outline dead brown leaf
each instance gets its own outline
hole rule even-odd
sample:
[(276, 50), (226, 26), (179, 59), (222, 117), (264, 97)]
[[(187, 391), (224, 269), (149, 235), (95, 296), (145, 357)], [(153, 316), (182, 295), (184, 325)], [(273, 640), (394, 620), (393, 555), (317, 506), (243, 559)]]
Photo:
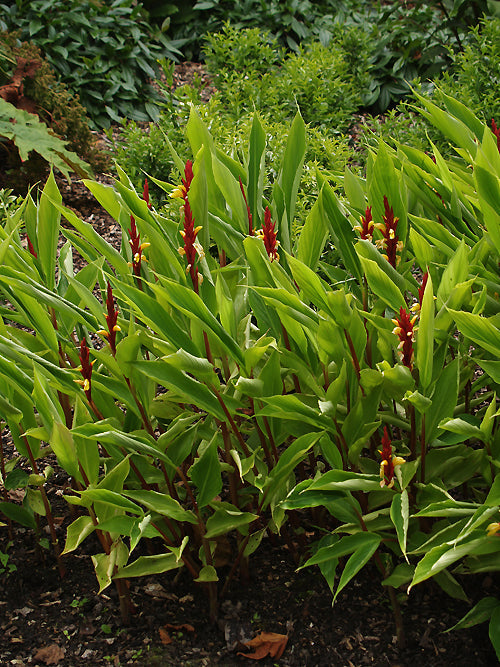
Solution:
[(238, 651), (238, 655), (255, 660), (260, 660), (268, 656), (272, 658), (279, 659), (282, 655), (288, 642), (288, 635), (284, 635), (276, 633), (270, 633), (262, 632), (244, 645), (248, 648), (253, 648), (255, 652), (246, 654)]
[(184, 630), (188, 632), (194, 632), (194, 627), (190, 624), (187, 623), (176, 625), (168, 623), (163, 626), (163, 627), (167, 629), (173, 630), (175, 631)]
[(53, 665), (57, 664), (64, 658), (65, 654), (65, 649), (56, 644), (51, 645), (38, 649), (34, 657), (34, 661), (41, 661), (48, 665)]
[(159, 630), (160, 637), (162, 644), (167, 645), (171, 643), (172, 643), (172, 639), (167, 631), (162, 627), (160, 627)]
[(194, 627), (190, 624), (185, 623), (177, 625), (168, 623), (163, 626), (159, 628), (160, 637), (162, 644), (167, 645), (173, 641), (169, 634), (167, 630), (175, 631), (179, 631), (183, 630), (189, 632), (194, 632)]

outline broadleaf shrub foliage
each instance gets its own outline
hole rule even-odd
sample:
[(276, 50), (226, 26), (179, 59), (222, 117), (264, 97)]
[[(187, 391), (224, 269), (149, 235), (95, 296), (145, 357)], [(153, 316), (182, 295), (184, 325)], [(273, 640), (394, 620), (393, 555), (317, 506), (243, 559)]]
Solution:
[[(221, 152), (193, 107), (186, 128), (192, 156), (185, 163), (172, 148), (177, 179), (157, 184), (171, 194), (178, 220), (157, 213), (150, 205), (148, 187), (139, 195), (122, 169), (113, 189), (88, 180), (87, 186), (123, 228), (121, 254), (62, 204), (53, 179), (49, 179), (37, 206), (29, 197), (0, 232), (11, 239), (0, 272), (0, 285), (5, 301), (0, 335), (1, 411), (20, 456), (30, 459), (35, 472), (42, 444), (47, 442), (76, 485), (65, 497), (84, 511), (68, 528), (65, 553), (71, 552), (95, 530), (103, 549), (92, 557), (101, 590), (114, 581), (119, 589), (123, 617), (128, 616), (126, 579), (184, 567), (208, 589), (210, 616), (217, 614), (217, 601), (239, 568), (269, 532), (291, 536), (296, 529), (315, 527), (322, 536), (312, 553), (295, 553), (305, 567), (319, 565), (336, 597), (372, 558), (397, 613), (396, 587), (411, 588), (432, 577), (447, 591), (466, 600), (458, 575), (499, 569), (499, 433), (496, 421), (499, 347), (500, 157), (495, 134), (455, 99), (442, 94), (445, 111), (421, 96), (422, 111), (455, 146), (457, 158), (447, 160), (431, 145), (432, 156), (402, 143), (393, 148), (381, 142), (368, 158), (366, 179), (345, 170), (342, 202), (319, 172), (320, 191), (296, 239), (292, 232), (306, 145), (305, 123), (298, 113), (292, 123), (283, 158), (268, 197), (263, 198), (265, 131), (255, 114), (242, 161)], [(215, 557), (221, 536), (231, 537), (234, 565), (223, 582)], [(33, 526), (33, 507), (0, 503), (2, 513)], [(321, 260), (327, 238), (340, 258), (335, 268)], [(74, 247), (89, 263), (74, 276), (70, 258)], [(139, 544), (150, 537), (156, 553), (145, 555)], [(56, 252), (59, 230), (68, 239), (59, 257)], [(36, 492), (46, 502), (43, 479)], [(398, 637), (404, 632), (396, 612)], [(61, 213), (70, 225), (59, 228)], [(100, 288), (102, 304), (92, 293)]]
[(78, 95), (96, 127), (108, 127), (111, 121), (119, 122), (123, 117), (143, 121), (157, 118), (161, 97), (151, 83), (159, 75), (158, 60), (166, 57), (175, 59), (180, 55), (179, 44), (170, 40), (159, 30), (149, 26), (141, 5), (130, 0), (115, 0), (111, 3), (95, 2), (88, 0), (37, 0), (33, 1), (18, 0), (10, 5), (0, 5), (6, 30), (19, 30), (22, 38), (37, 45), (70, 91)]

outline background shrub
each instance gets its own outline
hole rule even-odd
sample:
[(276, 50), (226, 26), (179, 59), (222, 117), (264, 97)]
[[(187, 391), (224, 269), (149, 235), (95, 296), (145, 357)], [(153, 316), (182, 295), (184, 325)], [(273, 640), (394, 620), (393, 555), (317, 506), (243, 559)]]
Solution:
[(130, 0), (114, 0), (111, 4), (87, 0), (18, 0), (12, 5), (0, 5), (6, 29), (20, 29), (22, 39), (28, 39), (37, 45), (71, 91), (78, 94), (92, 121), (97, 127), (108, 127), (111, 121), (120, 121), (122, 117), (143, 121), (158, 118), (158, 103), (162, 98), (150, 83), (159, 73), (157, 59), (165, 57), (174, 58), (180, 54), (175, 43), (170, 40), (159, 30), (153, 30), (147, 22), (142, 6)]

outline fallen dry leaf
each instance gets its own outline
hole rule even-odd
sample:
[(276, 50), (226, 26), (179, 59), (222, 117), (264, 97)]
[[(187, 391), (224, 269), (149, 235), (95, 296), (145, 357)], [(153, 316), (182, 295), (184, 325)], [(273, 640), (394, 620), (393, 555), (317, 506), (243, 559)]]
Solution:
[(284, 635), (276, 633), (270, 633), (262, 632), (244, 645), (248, 648), (253, 648), (255, 652), (246, 654), (238, 651), (238, 655), (255, 660), (260, 660), (268, 656), (272, 658), (279, 659), (282, 655), (288, 642), (288, 635)]
[(160, 637), (162, 644), (167, 645), (171, 643), (172, 643), (172, 639), (167, 631), (162, 627), (160, 627), (159, 630)]
[(56, 644), (53, 644), (39, 649), (34, 656), (34, 661), (41, 661), (48, 665), (58, 664), (65, 656), (65, 649)]
[(168, 623), (166, 623), (163, 627), (167, 629), (173, 630), (176, 631), (181, 630), (185, 630), (189, 632), (194, 632), (194, 627), (190, 624), (185, 623), (183, 624), (176, 625)]
[(168, 623), (163, 626), (159, 628), (160, 637), (162, 644), (167, 645), (173, 641), (169, 634), (166, 630), (170, 630), (177, 631), (184, 630), (188, 632), (194, 632), (194, 627), (190, 624), (185, 623), (177, 625)]

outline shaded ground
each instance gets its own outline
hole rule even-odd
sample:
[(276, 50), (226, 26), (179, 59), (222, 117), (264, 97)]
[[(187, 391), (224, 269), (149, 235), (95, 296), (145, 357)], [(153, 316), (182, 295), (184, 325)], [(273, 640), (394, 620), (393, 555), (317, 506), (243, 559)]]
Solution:
[[(410, 601), (401, 593), (407, 633), (407, 648), (401, 651), (396, 645), (391, 608), (376, 571), (368, 567), (358, 580), (347, 587), (332, 609), (330, 591), (318, 571), (314, 569), (297, 572), (285, 548), (267, 543), (251, 558), (251, 581), (247, 587), (235, 582), (221, 608), (218, 626), (209, 626), (206, 620), (207, 601), (202, 589), (185, 574), (168, 574), (131, 581), (131, 591), (136, 610), (131, 627), (121, 627), (116, 592), (111, 586), (99, 596), (90, 558), (83, 551), (66, 558), (67, 575), (61, 580), (51, 556), (38, 553), (29, 532), (18, 528), (8, 562), (18, 570), (0, 578), (0, 664), (73, 666), (77, 665), (174, 665), (195, 666), (256, 664), (237, 654), (234, 644), (238, 636), (250, 638), (262, 631), (289, 635), (288, 643), (279, 665), (296, 667), (337, 665), (341, 666), (388, 665), (395, 667), (414, 665), (486, 667), (497, 663), (484, 625), (462, 632), (444, 634), (469, 608), (467, 604), (450, 599), (433, 584), (418, 586), (411, 594)], [(499, 584), (486, 575), (481, 583), (483, 590), (469, 591), (474, 597), (499, 593)], [(261, 661), (262, 666), (277, 664), (269, 658)], [(0, 539), (0, 550), (5, 552), (6, 540)], [(188, 626), (176, 630), (165, 625)]]

